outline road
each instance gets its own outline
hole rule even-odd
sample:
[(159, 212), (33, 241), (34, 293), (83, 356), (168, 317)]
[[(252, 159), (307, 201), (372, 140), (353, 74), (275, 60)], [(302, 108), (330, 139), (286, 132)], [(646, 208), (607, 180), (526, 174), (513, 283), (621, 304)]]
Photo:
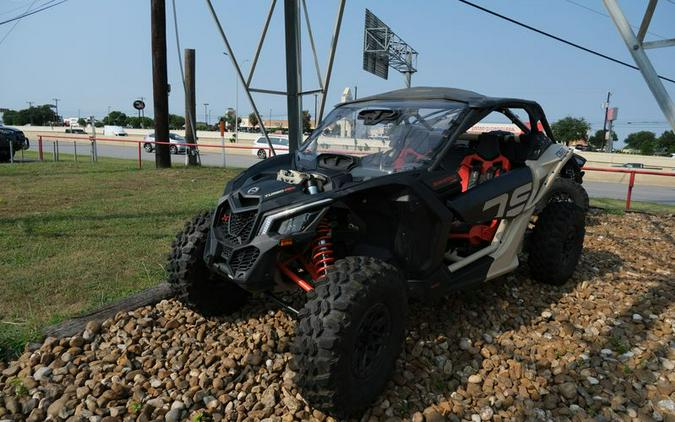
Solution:
[[(631, 201), (640, 201), (656, 203), (668, 205), (675, 205), (675, 189), (667, 187), (644, 185), (636, 184), (633, 189)], [(598, 198), (621, 199), (625, 201), (628, 187), (627, 184), (603, 182), (589, 182), (584, 182), (584, 186), (589, 194), (591, 198)]]
[[(675, 188), (636, 184), (633, 190), (632, 200), (671, 205), (675, 205)], [(626, 199), (627, 184), (606, 182), (586, 181), (584, 185), (590, 197), (616, 199)], [(97, 153), (101, 156), (137, 160), (138, 152), (135, 147), (125, 146), (118, 146), (99, 144)], [(260, 161), (248, 151), (239, 150), (235, 153), (229, 150), (226, 154), (226, 163), (228, 167), (241, 168), (247, 168)], [(222, 166), (222, 156), (220, 152), (201, 151), (202, 164), (208, 166)], [(83, 143), (78, 143), (77, 150), (78, 155), (84, 160), (89, 159), (89, 147)], [(73, 144), (60, 142), (59, 149), (60, 153), (74, 154)], [(141, 155), (143, 162), (154, 162), (154, 153), (148, 153), (142, 150)], [(53, 145), (49, 142), (45, 142), (45, 159), (52, 158)], [(172, 163), (177, 164), (185, 164), (185, 155), (172, 155)]]

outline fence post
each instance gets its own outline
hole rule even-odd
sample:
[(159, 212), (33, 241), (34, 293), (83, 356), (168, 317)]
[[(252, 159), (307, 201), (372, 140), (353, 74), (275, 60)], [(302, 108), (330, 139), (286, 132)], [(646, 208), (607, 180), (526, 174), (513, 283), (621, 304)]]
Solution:
[(626, 210), (627, 212), (630, 208), (631, 202), (632, 190), (634, 186), (635, 176), (635, 171), (631, 171), (630, 176), (628, 189), (627, 193), (626, 204)]
[(56, 154), (56, 142), (54, 139), (52, 142), (53, 161), (55, 162), (57, 161)]
[(13, 139), (10, 138), (9, 140), (10, 158), (10, 163), (14, 164), (14, 160), (13, 156), (14, 154), (13, 143)]
[(141, 142), (139, 142), (137, 143), (138, 149), (138, 165), (139, 169), (142, 169), (142, 165), (141, 150)]
[(73, 141), (74, 150), (75, 162), (78, 163), (77, 146), (77, 142), (75, 141)]
[(43, 139), (41, 135), (39, 135), (38, 138), (38, 157), (39, 161), (44, 161), (43, 152)]
[(59, 161), (60, 157), (59, 158), (60, 153), (59, 146), (59, 141), (57, 140), (55, 141), (56, 145), (55, 148), (56, 156), (56, 160), (54, 161)]

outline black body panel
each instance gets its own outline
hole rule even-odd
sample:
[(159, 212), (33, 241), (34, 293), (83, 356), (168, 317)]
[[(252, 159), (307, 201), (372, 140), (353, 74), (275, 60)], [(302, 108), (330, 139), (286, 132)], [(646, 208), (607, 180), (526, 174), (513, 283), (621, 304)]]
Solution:
[(529, 168), (525, 167), (516, 169), (479, 185), (456, 196), (447, 202), (449, 208), (453, 210), (462, 221), (472, 224), (485, 222), (497, 218), (503, 218), (517, 215), (523, 208), (532, 191), (532, 174)]

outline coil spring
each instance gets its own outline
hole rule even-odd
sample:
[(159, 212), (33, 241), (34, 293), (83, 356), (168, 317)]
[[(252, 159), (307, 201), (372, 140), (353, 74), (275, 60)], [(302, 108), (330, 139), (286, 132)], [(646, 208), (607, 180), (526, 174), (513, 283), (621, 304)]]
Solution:
[(328, 269), (332, 265), (335, 260), (334, 255), (332, 239), (332, 230), (330, 224), (327, 220), (322, 220), (317, 227), (317, 235), (314, 240), (311, 255), (313, 265), (319, 279), (324, 278)]

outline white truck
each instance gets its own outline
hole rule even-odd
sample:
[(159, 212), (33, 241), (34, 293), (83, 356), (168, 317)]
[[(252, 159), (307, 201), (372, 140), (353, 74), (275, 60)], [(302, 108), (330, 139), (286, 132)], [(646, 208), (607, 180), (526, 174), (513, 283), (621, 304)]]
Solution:
[(104, 126), (104, 136), (126, 136), (128, 135), (125, 131), (123, 127), (119, 126), (108, 125)]

